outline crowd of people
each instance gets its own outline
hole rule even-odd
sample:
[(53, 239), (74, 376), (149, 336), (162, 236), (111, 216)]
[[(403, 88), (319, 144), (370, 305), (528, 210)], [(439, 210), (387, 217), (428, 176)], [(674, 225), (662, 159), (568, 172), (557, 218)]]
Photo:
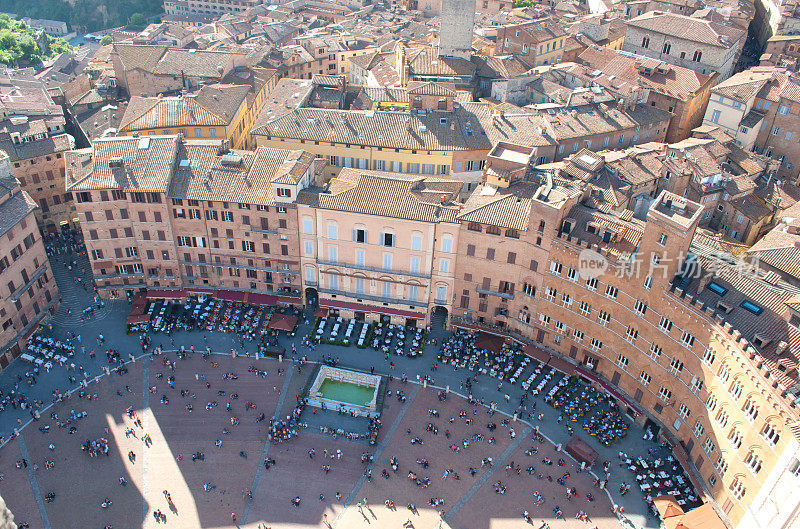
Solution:
[[(498, 352), (479, 347), (474, 333), (458, 332), (442, 344), (437, 362), (469, 371), (459, 387), (467, 393), (472, 409), (465, 409), (445, 422), (437, 410), (429, 409), (429, 416), (420, 421), (419, 427), (407, 432), (409, 444), (429, 446), (431, 438), (444, 439), (456, 463), (448, 463), (441, 475), (441, 481), (474, 478), (482, 470), (492, 469), (494, 462), (491, 456), (473, 460), (471, 448), (480, 444), (495, 445), (502, 434), (513, 440), (517, 434), (513, 423), (508, 417), (493, 419), (498, 405), (472, 395), (473, 384), (486, 375), (494, 378), (502, 400), (510, 401), (510, 395), (503, 388), (503, 384), (511, 385), (525, 367), (519, 349), (504, 347)], [(301, 420), (307, 404), (299, 395), (295, 409), (288, 416), (270, 418), (251, 400), (239, 401), (238, 393), (223, 392), (205, 405), (208, 411), (224, 405), (231, 414), (231, 425), (222, 430), (223, 436), (214, 443), (217, 448), (222, 448), (224, 435), (240, 424), (241, 416), (233, 412), (251, 413), (256, 422), (265, 422), (265, 439), (271, 443), (286, 443), (298, 436), (307, 425)], [(161, 353), (162, 346), (154, 348), (149, 332), (142, 332), (139, 337), (142, 350), (160, 356), (165, 370), (156, 377), (156, 384), (150, 388), (165, 406), (178, 399), (188, 414), (195, 411), (191, 402), (197, 391), (175, 386), (175, 372), (182, 359), (190, 357), (195, 348), (183, 349), (175, 357)], [(548, 473), (549, 468), (564, 467), (561, 459), (556, 466), (544, 457), (540, 471), (532, 463), (525, 468), (512, 462), (506, 466), (506, 476), (494, 482), (494, 491), (499, 495), (506, 494), (524, 470), (532, 477), (543, 482), (541, 489), (554, 483), (563, 489), (564, 501), (595, 501), (590, 491), (580, 492), (570, 483), (570, 472)], [(97, 351), (106, 355), (107, 367), (122, 375), (127, 373), (126, 358), (128, 353), (106, 345), (102, 333), (95, 344), (86, 344), (79, 334), (73, 333), (67, 340), (58, 342), (48, 338), (37, 338), (33, 343), (38, 346), (54, 345), (71, 358), (80, 359)], [(264, 315), (256, 310), (243, 308), (229, 310), (225, 307), (212, 329), (236, 334), (240, 340), (258, 341), (263, 345), (277, 345), (277, 338), (273, 332), (251, 333), (254, 321), (262, 322)], [(426, 488), (431, 484), (431, 463), (435, 458), (430, 455), (418, 458), (407, 466), (396, 455), (380, 473), (386, 479), (398, 472), (403, 473), (419, 487)], [(627, 426), (613, 407), (588, 418), (578, 414), (587, 430), (604, 443), (608, 437), (614, 441)], [(26, 397), (23, 388), (36, 383), (39, 367), (33, 364), (29, 372), (19, 376), (12, 390), (0, 395), (0, 412), (5, 406), (35, 411), (46, 404)], [(379, 418), (371, 418), (365, 434), (349, 432), (339, 428), (322, 428), (322, 432), (350, 440), (367, 438), (375, 445), (381, 425)], [(81, 245), (54, 237), (52, 243), (54, 255), (64, 254), (65, 266), (74, 267), (77, 263), (69, 258)], [(129, 407), (128, 416), (132, 424), (126, 428), (125, 435), (138, 436), (147, 447), (154, 442), (145, 431), (139, 419)], [(110, 454), (109, 441), (105, 436), (80, 444), (91, 457)], [(536, 404), (528, 388), (523, 387), (515, 410), (533, 417)], [(54, 414), (50, 416), (60, 428), (70, 428), (73, 434), (85, 412), (73, 412), (63, 420)], [(366, 453), (361, 457), (365, 477), (371, 481), (375, 455)], [(545, 496), (536, 489), (530, 509), (544, 513)], [(461, 422), (473, 432), (457, 440), (451, 432), (456, 421)], [(435, 495), (428, 500), (429, 505), (443, 514), (447, 504), (445, 498)], [(201, 463), (214, 454), (198, 449), (190, 455), (193, 462)], [(394, 397), (401, 406), (407, 402), (408, 391), (396, 389), (387, 396)], [(489, 418), (483, 425), (478, 425), (479, 405), (486, 405)], [(214, 382), (204, 374), (196, 374), (198, 385), (210, 388)], [(78, 398), (96, 399), (98, 395), (82, 387), (77, 393)], [(263, 379), (269, 374), (251, 364), (248, 372)], [(325, 450), (325, 458), (338, 461), (341, 457), (341, 451)], [(158, 523), (166, 522), (166, 517), (158, 508), (151, 512)], [(216, 485), (209, 481), (203, 484), (204, 493), (215, 493)], [(588, 396), (593, 404), (603, 403), (603, 395), (596, 393)], [(433, 383), (433, 378), (428, 374), (417, 374), (417, 381)], [(53, 399), (57, 401), (67, 397), (66, 391), (54, 390)], [(268, 469), (276, 464), (275, 458), (267, 457), (262, 464)], [(558, 517), (564, 517), (560, 505), (552, 505), (553, 513)], [(223, 380), (237, 380), (236, 373), (222, 373)], [(136, 451), (132, 450), (127, 454), (131, 464), (136, 464)], [(588, 521), (588, 515), (578, 508), (576, 518)], [(341, 360), (328, 354), (327, 362), (338, 365)], [(56, 501), (55, 491), (49, 491), (46, 500), (50, 502)], [(210, 369), (218, 366), (210, 357), (204, 355)], [(438, 391), (439, 401), (448, 400), (446, 391)], [(104, 509), (111, 507), (112, 499), (103, 498)], [(578, 413), (581, 399), (568, 413)], [(74, 384), (80, 380), (69, 373), (69, 382)], [(190, 328), (202, 329), (199, 318)], [(330, 462), (321, 466), (325, 473), (330, 472)], [(292, 503), (299, 508), (301, 499), (298, 495)], [(18, 466), (27, 469), (28, 462), (22, 459)], [(529, 450), (530, 457), (537, 452), (535, 444)], [(241, 450), (238, 455), (247, 459), (248, 453)], [(535, 441), (544, 442), (542, 436), (534, 435)], [(431, 364), (431, 371), (435, 371), (439, 364)], [(404, 374), (398, 380), (407, 381), (408, 377)], [(566, 395), (561, 404), (570, 402)], [(120, 478), (120, 486), (128, 482)], [(134, 392), (126, 385), (126, 392)]]

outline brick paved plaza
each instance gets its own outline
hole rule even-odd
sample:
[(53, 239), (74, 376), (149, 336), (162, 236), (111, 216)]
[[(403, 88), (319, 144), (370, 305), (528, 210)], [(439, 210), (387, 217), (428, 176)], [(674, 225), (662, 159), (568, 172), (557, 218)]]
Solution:
[[(306, 365), (300, 373), (292, 360), (254, 359), (255, 346), (221, 333), (178, 332), (170, 336), (153, 334), (153, 345), (189, 345), (221, 351), (206, 359), (199, 354), (180, 360), (173, 351), (157, 357), (139, 356), (125, 374), (103, 375), (104, 356), (93, 340), (101, 331), (107, 339), (106, 346), (141, 356), (137, 337), (123, 332), (128, 305), (125, 301), (107, 303), (95, 319), (84, 323), (73, 315), (89, 298), (57, 261), (54, 270), (73, 314), (59, 313), (49, 334), (59, 338), (80, 333), (88, 351), (75, 356), (91, 377), (86, 390), (48, 408), (36, 422), (19, 409), (0, 412), (0, 432), (7, 441), (0, 451), (0, 491), (17, 524), (27, 523), (31, 529), (167, 527), (179, 528), (267, 527), (399, 528), (408, 520), (417, 528), (451, 527), (455, 529), (538, 527), (545, 521), (555, 528), (620, 528), (607, 494), (592, 485), (595, 480), (549, 442), (531, 439), (534, 425), (556, 443), (568, 441), (567, 431), (555, 421), (557, 412), (539, 400), (537, 410), (545, 416), (534, 424), (514, 420), (509, 414), (522, 389), (508, 386), (512, 404), (504, 403), (493, 379), (479, 376), (472, 393), (487, 403), (497, 401), (498, 412), (491, 415), (488, 406), (472, 406), (456, 392), (467, 374), (446, 366), (432, 371), (436, 348), (430, 345), (421, 358), (392, 357), (395, 369), (377, 351), (325, 345), (312, 351), (298, 344), (298, 354), (307, 354), (312, 362), (334, 354), (342, 366), (393, 374), (376, 445), (321, 434), (318, 424), (336, 424), (341, 419), (333, 412), (304, 412), (301, 422), (311, 423), (299, 436), (275, 445), (266, 441), (269, 418), (289, 415), (312, 370)], [(53, 389), (73, 389), (62, 369), (56, 367), (23, 390), (48, 403)], [(632, 527), (658, 527), (657, 519), (646, 515), (641, 495), (635, 490), (614, 502), (624, 506)], [(638, 433), (611, 447), (592, 445), (615, 468), (618, 449), (635, 455), (647, 452)], [(445, 401), (438, 400), (438, 389), (398, 380), (402, 373), (413, 379), (416, 373), (433, 376), (435, 385), (454, 389)], [(90, 457), (80, 444), (102, 438), (108, 439), (109, 456)], [(30, 364), (18, 362), (0, 374), (1, 387), (8, 388)], [(612, 468), (609, 490), (614, 494), (619, 483), (632, 477)], [(374, 456), (371, 479), (367, 480), (361, 458), (364, 453)], [(558, 478), (568, 472), (565, 485), (578, 490), (578, 497), (568, 500)], [(56, 420), (67, 421), (73, 412), (87, 415), (59, 429)], [(19, 437), (8, 442), (18, 417), (24, 426)], [(428, 487), (420, 487), (408, 475), (431, 479)], [(580, 508), (590, 516), (589, 523), (574, 518)], [(566, 519), (555, 520), (553, 507), (560, 506)], [(157, 523), (153, 511), (164, 513), (167, 523)], [(399, 461), (397, 473), (388, 464), (393, 456)], [(532, 517), (532, 526), (521, 517), (526, 509)], [(398, 389), (408, 397), (403, 403), (395, 397)], [(88, 358), (90, 347), (99, 350), (96, 359)], [(438, 429), (437, 435), (425, 430), (429, 422)], [(431, 499), (445, 500), (435, 507), (428, 504)], [(535, 490), (545, 501), (536, 506)], [(146, 433), (152, 441), (148, 448), (142, 440)], [(388, 509), (384, 500), (393, 500), (395, 509)], [(52, 503), (45, 500), (49, 492), (56, 493)], [(251, 367), (266, 373), (264, 377), (251, 372)], [(105, 498), (113, 502), (106, 508), (100, 507)], [(203, 460), (192, 461), (196, 453), (203, 453)], [(481, 465), (485, 458), (492, 458), (493, 465)], [(232, 347), (240, 353), (235, 359), (229, 353)], [(410, 443), (413, 437), (421, 437), (424, 443)], [(541, 462), (546, 456), (554, 462), (549, 466)], [(291, 503), (294, 497), (301, 498), (298, 508)], [(276, 461), (265, 469), (264, 458)], [(368, 509), (357, 505), (366, 497)], [(164, 361), (176, 362), (174, 372)], [(304, 323), (298, 336), (311, 328)], [(445, 336), (441, 331), (432, 334), (440, 340)], [(416, 460), (428, 459), (427, 469)], [(512, 462), (521, 472), (506, 468)], [(27, 467), (16, 468), (24, 457)], [(167, 381), (174, 375), (174, 389)], [(566, 466), (556, 464), (564, 456)]]

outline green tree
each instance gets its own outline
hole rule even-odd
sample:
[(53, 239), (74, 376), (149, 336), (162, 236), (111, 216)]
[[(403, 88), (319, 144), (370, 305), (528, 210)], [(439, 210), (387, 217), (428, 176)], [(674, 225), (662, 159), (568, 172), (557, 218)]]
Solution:
[(130, 17), (129, 22), (127, 26), (128, 29), (143, 29), (146, 24), (146, 20), (143, 14), (139, 13), (133, 13)]
[(42, 59), (39, 47), (33, 37), (29, 34), (23, 34), (19, 36), (18, 41), (21, 52), (21, 59), (33, 63), (39, 63)]
[(105, 35), (100, 41), (100, 46), (105, 46), (110, 44), (113, 42), (113, 38), (109, 35)]

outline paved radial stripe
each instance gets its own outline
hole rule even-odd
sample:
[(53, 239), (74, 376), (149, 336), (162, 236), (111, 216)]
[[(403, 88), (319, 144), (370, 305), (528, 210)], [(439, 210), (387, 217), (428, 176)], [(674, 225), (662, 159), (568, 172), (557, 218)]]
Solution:
[(17, 438), (18, 444), (22, 457), (30, 463), (27, 467), (27, 471), (32, 491), (38, 507), (42, 520), (45, 529), (52, 529), (49, 520), (41, 493), (33, 469), (29, 454), (22, 433)]
[(492, 467), (483, 474), (470, 489), (453, 507), (444, 517), (444, 521), (448, 522), (460, 509), (481, 487), (493, 474), (496, 469), (499, 468), (510, 455), (533, 430), (529, 425), (524, 429), (494, 463)]
[[(279, 396), (274, 415), (277, 417), (281, 410), (285, 400), (285, 397), (289, 389), (289, 385), (294, 371), (294, 369), (290, 367), (286, 371), (285, 379)], [(259, 481), (261, 472), (263, 468), (263, 461), (268, 457), (269, 449), (271, 444), (268, 438), (267, 438), (262, 452), (261, 459), (258, 464), (250, 490), (255, 491)], [(241, 524), (245, 524), (253, 498), (248, 498), (245, 505), (241, 518)]]
[[(417, 384), (415, 388), (407, 398), (406, 402), (384, 437), (383, 441), (379, 443), (376, 451), (373, 457), (374, 462), (379, 461), (387, 442), (391, 439), (398, 428), (405, 414), (415, 399), (423, 386)], [(333, 523), (334, 525), (341, 515), (346, 509), (352, 503), (361, 487), (366, 480), (366, 475), (362, 475), (346, 500), (341, 511)]]
[[(154, 357), (142, 358), (143, 367), (142, 404), (142, 410), (141, 415), (144, 417), (142, 438), (144, 438), (144, 432), (146, 432), (147, 422), (147, 415), (149, 408), (149, 385), (150, 363)], [(147, 449), (142, 441), (142, 514), (143, 520), (147, 520), (149, 505), (146, 498), (147, 470)]]

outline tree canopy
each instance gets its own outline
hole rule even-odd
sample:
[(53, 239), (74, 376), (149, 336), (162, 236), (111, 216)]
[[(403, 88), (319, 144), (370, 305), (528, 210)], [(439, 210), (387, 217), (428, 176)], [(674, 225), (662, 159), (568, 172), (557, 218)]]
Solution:
[(9, 65), (25, 62), (35, 64), (63, 52), (71, 52), (72, 48), (63, 39), (54, 38), (44, 33), (37, 42), (34, 30), (24, 22), (12, 19), (3, 13), (0, 17), (0, 62)]
[(151, 16), (163, 14), (163, 0), (74, 0), (70, 2), (66, 0), (0, 0), (0, 12), (14, 13), (20, 17), (26, 17), (57, 20), (67, 22), (71, 29), (80, 32), (90, 32), (103, 29), (128, 25), (132, 16), (137, 13), (141, 14), (145, 20)]

